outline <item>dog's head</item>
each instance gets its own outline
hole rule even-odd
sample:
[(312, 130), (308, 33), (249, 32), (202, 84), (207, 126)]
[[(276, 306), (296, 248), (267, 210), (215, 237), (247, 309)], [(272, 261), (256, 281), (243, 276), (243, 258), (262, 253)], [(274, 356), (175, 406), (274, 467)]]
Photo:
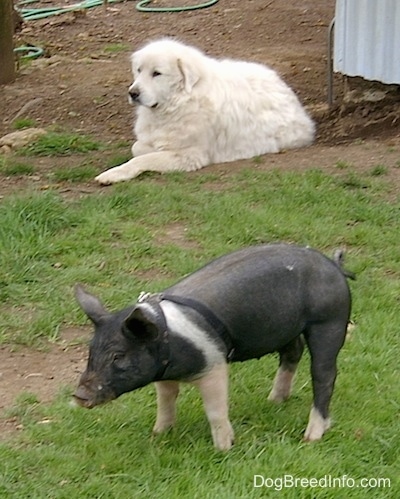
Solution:
[(164, 39), (150, 43), (132, 55), (132, 68), (134, 80), (129, 89), (129, 101), (154, 109), (173, 102), (174, 98), (183, 93), (190, 94), (200, 78), (199, 72), (191, 57), (191, 51), (198, 51), (173, 40)]

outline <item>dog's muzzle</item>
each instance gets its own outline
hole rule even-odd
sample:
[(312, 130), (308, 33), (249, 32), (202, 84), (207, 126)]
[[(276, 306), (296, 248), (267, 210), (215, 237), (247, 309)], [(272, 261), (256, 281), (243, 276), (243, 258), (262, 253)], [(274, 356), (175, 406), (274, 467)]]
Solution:
[(147, 105), (142, 102), (141, 101), (140, 96), (140, 92), (135, 90), (129, 90), (129, 99), (131, 103), (135, 103), (138, 104), (143, 105), (151, 109), (153, 109), (157, 108), (158, 104), (158, 103), (153, 104), (151, 105)]
[(133, 102), (139, 103), (140, 94), (139, 92), (134, 90), (130, 90), (129, 93), (129, 97), (132, 103)]

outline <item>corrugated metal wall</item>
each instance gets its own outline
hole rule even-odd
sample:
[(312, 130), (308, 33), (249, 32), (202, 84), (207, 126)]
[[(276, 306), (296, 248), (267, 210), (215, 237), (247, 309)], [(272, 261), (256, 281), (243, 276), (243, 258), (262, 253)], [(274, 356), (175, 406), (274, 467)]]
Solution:
[(360, 76), (369, 80), (374, 80), (389, 84), (395, 83), (400, 84), (400, 0), (336, 0), (333, 65), (334, 71), (350, 76)]

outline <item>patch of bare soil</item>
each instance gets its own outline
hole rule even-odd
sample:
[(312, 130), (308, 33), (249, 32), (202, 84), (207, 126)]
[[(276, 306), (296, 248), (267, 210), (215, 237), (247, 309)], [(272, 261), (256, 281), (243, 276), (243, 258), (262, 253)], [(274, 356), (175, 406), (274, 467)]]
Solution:
[(19, 393), (33, 393), (41, 403), (50, 402), (61, 388), (76, 384), (85, 367), (87, 355), (87, 344), (89, 333), (83, 329), (71, 328), (63, 331), (58, 344), (47, 344), (43, 350), (34, 350), (24, 347), (0, 347), (0, 385), (1, 389), (0, 408), (0, 439), (6, 437), (12, 432), (21, 428), (20, 422), (17, 417), (6, 413), (15, 403)]
[[(266, 157), (253, 168), (286, 168), (295, 170), (316, 167), (337, 173), (336, 165), (339, 160), (363, 171), (382, 163), (387, 167), (395, 195), (399, 188), (400, 112), (398, 94), (379, 102), (345, 103), (343, 77), (334, 76), (334, 107), (327, 108), (327, 40), (328, 26), (334, 15), (335, 0), (299, 0), (295, 2), (284, 0), (228, 0), (221, 0), (213, 7), (184, 13), (146, 14), (137, 12), (134, 0), (110, 4), (106, 13), (101, 7), (26, 23), (16, 37), (16, 45), (41, 45), (45, 50), (45, 56), (28, 65), (22, 65), (15, 83), (0, 88), (0, 137), (12, 131), (12, 124), (16, 117), (31, 118), (41, 127), (56, 125), (62, 129), (88, 134), (104, 142), (117, 143), (123, 141), (132, 142), (132, 122), (133, 110), (127, 103), (127, 89), (131, 81), (129, 53), (149, 39), (166, 36), (177, 37), (187, 43), (196, 45), (208, 53), (217, 56), (252, 60), (273, 66), (292, 87), (317, 121), (318, 133), (316, 143), (308, 148)], [(41, 401), (48, 402), (61, 386), (75, 383), (84, 367), (86, 348), (84, 344), (74, 345), (75, 338), (82, 336), (82, 330), (64, 332), (58, 345), (48, 345), (46, 351), (33, 351), (25, 348), (14, 351), (7, 347), (0, 348), (0, 412), (11, 406), (20, 392), (27, 391), (35, 393)], [(48, 181), (45, 173), (56, 166), (67, 165), (70, 159), (37, 159), (35, 175), (15, 178), (1, 177), (0, 197), (29, 188), (46, 189)], [(62, 183), (55, 186), (64, 196), (85, 196), (102, 189), (90, 182), (76, 186)], [(234, 163), (208, 167), (221, 175), (221, 182), (233, 171), (237, 171), (249, 162), (239, 161)], [(175, 226), (164, 234), (175, 244), (183, 244), (184, 237)], [(104, 152), (93, 152), (92, 161), (101, 172), (105, 163)], [(14, 428), (19, 423), (3, 417), (0, 430)], [(160, 2), (154, 4), (184, 4), (189, 2)], [(48, 6), (43, 0), (39, 6)]]

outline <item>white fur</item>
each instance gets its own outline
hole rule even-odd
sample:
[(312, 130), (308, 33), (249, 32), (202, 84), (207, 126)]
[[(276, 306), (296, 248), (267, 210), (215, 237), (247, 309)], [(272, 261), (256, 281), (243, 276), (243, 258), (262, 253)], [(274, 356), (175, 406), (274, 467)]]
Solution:
[(225, 357), (214, 341), (210, 339), (206, 332), (190, 320), (181, 310), (179, 306), (164, 299), (160, 304), (160, 305), (164, 312), (169, 330), (173, 332), (173, 334), (181, 336), (194, 345), (198, 351), (202, 352), (206, 362), (205, 372), (209, 371), (214, 366), (225, 362)]
[(198, 387), (202, 395), (205, 410), (211, 429), (213, 441), (215, 448), (222, 451), (229, 450), (232, 446), (234, 439), (234, 434), (233, 429), (229, 420), (228, 385), (228, 365), (224, 363), (215, 366), (213, 369), (200, 379), (193, 382), (194, 385)]
[(284, 367), (279, 367), (274, 380), (273, 387), (268, 397), (268, 400), (278, 403), (282, 402), (288, 399), (290, 395), (294, 376), (294, 371), (290, 371), (283, 368)]
[(329, 429), (331, 424), (329, 418), (325, 419), (315, 407), (312, 407), (310, 413), (309, 420), (304, 436), (304, 440), (310, 442), (319, 440), (324, 435), (325, 431)]
[[(198, 388), (201, 393), (205, 410), (210, 426), (214, 445), (216, 449), (223, 451), (229, 450), (233, 444), (234, 434), (229, 418), (228, 387), (228, 365), (224, 362), (213, 367), (205, 374), (200, 378), (192, 381), (192, 384)], [(169, 429), (174, 426), (176, 417), (176, 400), (179, 393), (179, 382), (173, 381), (160, 381), (156, 383), (157, 397), (157, 419), (153, 431), (156, 435)]]
[(135, 132), (137, 140), (132, 148), (134, 158), (97, 176), (96, 180), (101, 184), (108, 184), (131, 179), (145, 171), (192, 171), (214, 163), (227, 162), (309, 145), (314, 137), (314, 124), (303, 108), (295, 94), (272, 69), (260, 64), (230, 60), (218, 60), (207, 56), (197, 49), (169, 39), (163, 39), (149, 44), (132, 55), (132, 65), (134, 80), (129, 90), (138, 104)]
[[(166, 318), (168, 328), (174, 335), (178, 335), (190, 342), (203, 354), (206, 362), (204, 372), (190, 382), (200, 390), (202, 397), (206, 414), (211, 428), (214, 446), (219, 450), (229, 450), (233, 443), (234, 434), (228, 415), (229, 410), (228, 393), (228, 367), (224, 355), (219, 349), (217, 344), (199, 327), (188, 318), (175, 303), (164, 300), (160, 303)], [(153, 433), (161, 433), (174, 425), (176, 416), (176, 401), (179, 391), (179, 383), (174, 381), (161, 381), (156, 383), (157, 397), (157, 419), (153, 429)]]

